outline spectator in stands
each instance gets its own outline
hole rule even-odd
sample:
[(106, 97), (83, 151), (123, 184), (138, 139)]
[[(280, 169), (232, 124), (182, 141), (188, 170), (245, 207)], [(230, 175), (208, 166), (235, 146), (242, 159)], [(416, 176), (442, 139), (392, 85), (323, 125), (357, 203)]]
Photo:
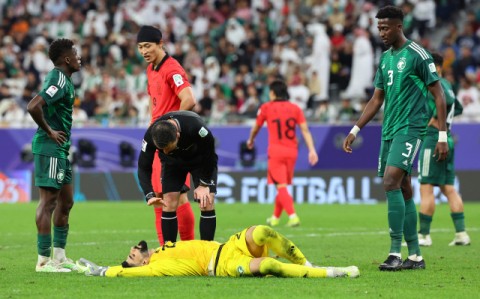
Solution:
[(465, 77), (460, 79), (461, 87), (457, 94), (457, 98), (463, 106), (463, 113), (457, 117), (459, 121), (464, 122), (472, 122), (470, 121), (480, 122), (480, 101), (479, 97), (480, 95), (477, 87), (473, 85), (471, 79)]
[(309, 94), (309, 90), (303, 83), (302, 85), (301, 77), (297, 76), (292, 79), (292, 81), (287, 90), (290, 97), (290, 102), (291, 102), (298, 105), (302, 110), (306, 109), (308, 100), (310, 96)]
[[(328, 84), (330, 76), (330, 59), (331, 43), (326, 32), (326, 27), (322, 24), (311, 24), (306, 27), (308, 32), (313, 35), (314, 39), (312, 58), (313, 63), (311, 69), (317, 72), (320, 82), (326, 86)], [(328, 88), (326, 87), (322, 89), (319, 100), (323, 100), (328, 98)]]
[(470, 23), (466, 23), (464, 28), (464, 32), (456, 39), (456, 43), (460, 48), (467, 47), (471, 50), (475, 47), (478, 46), (480, 41), (478, 37), (476, 36), (471, 24)]
[(469, 47), (468, 46), (464, 46), (461, 50), (461, 57), (457, 62), (455, 68), (455, 76), (458, 81), (460, 78), (465, 76), (465, 70), (470, 66), (475, 67), (477, 66), (477, 62), (474, 57), (471, 56), (471, 51)]
[(355, 120), (354, 118), (358, 112), (353, 108), (351, 107), (351, 103), (349, 99), (343, 98), (341, 104), (342, 104), (338, 114), (338, 122), (344, 124), (349, 123)]
[(427, 32), (427, 29), (431, 28), (435, 26), (435, 2), (432, 0), (418, 0), (414, 7), (413, 14), (420, 37), (424, 37)]
[(88, 116), (86, 112), (82, 109), (81, 110), (80, 105), (77, 104), (73, 106), (73, 111), (72, 115), (73, 123), (77, 125), (85, 122), (88, 120)]
[(203, 94), (203, 96), (195, 107), (194, 110), (196, 113), (202, 116), (208, 116), (211, 114), (212, 106), (213, 101), (209, 94), (209, 90), (208, 89), (204, 89)]
[(263, 65), (265, 66), (269, 64), (272, 60), (272, 52), (269, 45), (268, 40), (264, 39), (260, 41), (260, 48), (255, 51), (252, 61), (252, 69), (259, 61)]
[(374, 55), (373, 50), (364, 29), (360, 28), (356, 28), (354, 32), (355, 38), (353, 53), (353, 61), (351, 73), (351, 78), (345, 95), (350, 98), (363, 98), (365, 89), (372, 86), (374, 72), (373, 68), (374, 62)]
[(472, 31), (476, 33), (477, 33), (480, 28), (480, 25), (477, 19), (476, 20), (475, 12), (473, 11), (469, 11), (467, 15), (468, 22), (472, 27)]
[(345, 25), (346, 16), (344, 12), (340, 11), (339, 6), (340, 5), (338, 1), (336, 1), (332, 3), (333, 12), (328, 18), (328, 22), (330, 27), (334, 27), (336, 25), (341, 25), (342, 27), (342, 29)]
[(258, 93), (254, 85), (249, 85), (247, 89), (247, 98), (245, 102), (239, 110), (239, 113), (246, 116), (250, 118), (255, 118), (257, 114), (257, 111), (260, 105), (260, 101), (258, 95)]
[(3, 121), (10, 123), (10, 127), (13, 127), (18, 128), (22, 127), (25, 116), (25, 113), (23, 109), (19, 107), (17, 103), (14, 99), (10, 99), (8, 108), (5, 113), (3, 117)]
[(330, 105), (331, 104), (327, 101), (321, 101), (315, 112), (314, 116), (315, 120), (321, 123), (330, 124), (332, 124), (336, 122), (337, 118), (337, 112), (334, 106)]
[(403, 25), (403, 30), (404, 34), (407, 38), (411, 38), (411, 36), (415, 27), (415, 19), (412, 12), (412, 7), (410, 3), (406, 2), (402, 4), (402, 10), (404, 14)]
[(311, 105), (307, 105), (307, 109), (312, 107), (314, 102), (318, 100), (318, 98), (321, 93), (322, 86), (317, 73), (316, 71), (313, 71), (311, 76), (308, 81), (308, 86), (310, 97), (308, 101), (308, 103)]
[(343, 35), (343, 31), (344, 27), (340, 24), (335, 24), (333, 27), (333, 34), (331, 38), (330, 39), (334, 49), (338, 51), (343, 47), (345, 40), (345, 36)]

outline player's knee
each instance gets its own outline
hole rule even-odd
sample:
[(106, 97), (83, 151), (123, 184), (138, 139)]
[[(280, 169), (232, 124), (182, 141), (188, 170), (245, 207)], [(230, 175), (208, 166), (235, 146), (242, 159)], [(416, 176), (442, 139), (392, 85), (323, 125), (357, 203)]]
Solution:
[[(400, 183), (397, 181), (391, 176), (385, 176), (383, 182), (384, 180), (384, 187), (386, 191), (390, 191), (398, 189), (401, 189)], [(403, 190), (402, 191), (403, 193)]]
[(275, 237), (277, 236), (277, 232), (270, 227), (268, 226), (263, 225), (259, 225), (255, 227), (255, 228), (252, 235), (254, 240), (257, 245), (263, 245), (267, 242), (269, 238)]
[(265, 258), (260, 264), (259, 270), (262, 275), (282, 276), (282, 266), (280, 262), (272, 258)]

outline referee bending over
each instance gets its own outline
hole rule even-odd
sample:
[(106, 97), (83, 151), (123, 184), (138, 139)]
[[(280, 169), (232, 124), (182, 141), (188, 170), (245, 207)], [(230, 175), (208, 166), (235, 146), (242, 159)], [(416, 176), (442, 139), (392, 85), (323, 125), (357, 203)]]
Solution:
[[(216, 227), (216, 217), (214, 207), (214, 196), (216, 192), (218, 157), (215, 152), (214, 139), (211, 132), (207, 127), (205, 123), (196, 113), (188, 111), (177, 111), (167, 113), (159, 118), (150, 126), (145, 134), (138, 162), (138, 173), (139, 181), (149, 205), (159, 203), (164, 205), (162, 216), (162, 227), (164, 242), (176, 242), (178, 228), (176, 213), (180, 192), (185, 182), (188, 172), (192, 175), (195, 188), (194, 197), (198, 202), (201, 211), (200, 228), (200, 234), (201, 240), (213, 241)], [(152, 165), (157, 148), (162, 165), (161, 173), (163, 193), (163, 199), (155, 197), (151, 184)]]

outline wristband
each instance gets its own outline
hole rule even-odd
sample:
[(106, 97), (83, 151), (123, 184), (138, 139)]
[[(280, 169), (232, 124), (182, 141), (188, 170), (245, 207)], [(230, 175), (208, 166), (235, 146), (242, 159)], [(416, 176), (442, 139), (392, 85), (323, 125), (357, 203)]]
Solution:
[(439, 135), (438, 142), (447, 142), (448, 140), (447, 132), (445, 131), (439, 131)]
[(148, 202), (149, 199), (156, 197), (156, 194), (153, 192), (151, 192), (146, 195), (145, 196), (146, 201)]
[(357, 133), (361, 130), (360, 129), (357, 125), (355, 125), (350, 132), (350, 134), (353, 134), (356, 138)]

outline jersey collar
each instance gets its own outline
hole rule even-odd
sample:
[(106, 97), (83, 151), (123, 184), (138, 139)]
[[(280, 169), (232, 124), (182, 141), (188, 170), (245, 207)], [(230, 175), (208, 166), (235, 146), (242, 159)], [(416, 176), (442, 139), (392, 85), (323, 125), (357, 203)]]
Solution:
[(277, 99), (273, 100), (273, 102), (281, 102), (288, 101), (288, 99)]
[(160, 68), (169, 57), (170, 57), (168, 53), (167, 52), (165, 56), (162, 60), (155, 69), (153, 62), (152, 65), (152, 69), (153, 71), (157, 71), (158, 72)]
[(409, 45), (413, 42), (412, 41), (407, 39), (407, 40), (403, 46), (396, 50), (393, 50), (393, 48), (391, 48), (391, 53), (389, 54), (393, 55), (391, 56), (399, 54), (402, 51)]
[(71, 81), (71, 77), (70, 77), (64, 72), (60, 69), (55, 67), (54, 69), (60, 72), (64, 75), (70, 80), (68, 81)]

